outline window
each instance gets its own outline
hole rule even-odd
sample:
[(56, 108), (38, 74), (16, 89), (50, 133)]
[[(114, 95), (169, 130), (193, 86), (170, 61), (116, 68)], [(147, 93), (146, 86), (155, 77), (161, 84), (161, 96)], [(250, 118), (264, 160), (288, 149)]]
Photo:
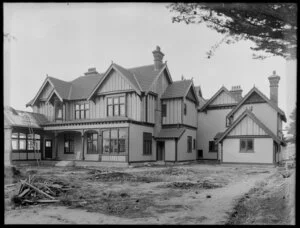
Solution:
[(253, 153), (254, 151), (254, 144), (253, 139), (240, 139), (240, 152), (242, 152), (243, 154), (243, 152), (247, 153), (248, 152)]
[(162, 117), (166, 117), (167, 115), (167, 105), (166, 104), (162, 104)]
[(192, 136), (187, 136), (187, 152), (192, 152)]
[(115, 129), (111, 129), (105, 130), (103, 132), (103, 152), (106, 153), (112, 153), (116, 154), (126, 152), (127, 145), (128, 129), (126, 128), (119, 128)]
[(67, 154), (74, 154), (74, 137), (70, 135), (65, 135), (64, 144), (64, 153)]
[(193, 139), (193, 149), (196, 149), (196, 139)]
[(36, 134), (28, 134), (27, 137), (27, 150), (40, 150), (40, 135)]
[(55, 119), (58, 120), (62, 120), (63, 116), (62, 104), (60, 102), (56, 102), (55, 109)]
[(75, 107), (75, 119), (88, 119), (89, 117), (89, 103), (85, 103), (83, 104), (76, 104)]
[(117, 97), (108, 97), (107, 100), (107, 116), (125, 116), (125, 96), (121, 96)]
[(184, 115), (187, 115), (187, 105), (188, 104), (184, 103)]
[(209, 152), (217, 152), (218, 150), (218, 145), (214, 142), (216, 141), (209, 141)]
[(96, 154), (98, 153), (97, 149), (98, 139), (98, 134), (94, 133), (87, 133), (87, 154)]
[(143, 135), (143, 154), (146, 155), (151, 155), (152, 153), (152, 133), (150, 133), (144, 132)]

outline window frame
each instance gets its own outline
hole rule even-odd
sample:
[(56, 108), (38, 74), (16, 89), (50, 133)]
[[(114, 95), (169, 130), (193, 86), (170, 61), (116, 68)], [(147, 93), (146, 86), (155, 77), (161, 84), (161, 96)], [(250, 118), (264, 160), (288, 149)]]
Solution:
[[(55, 120), (63, 120), (63, 103), (62, 103), (59, 101), (58, 100), (55, 104)], [(58, 117), (59, 110), (61, 110), (61, 117)]]
[[(64, 154), (75, 154), (75, 145), (74, 136), (69, 134), (64, 134)], [(66, 142), (68, 143), (68, 147), (66, 147)], [(68, 150), (65, 149), (68, 148)], [(72, 152), (71, 150), (72, 147)]]
[[(256, 152), (254, 150), (254, 139), (252, 138), (242, 138), (244, 139), (240, 139), (240, 144), (239, 153), (252, 153)], [(252, 144), (252, 149), (248, 149), (248, 145), (250, 141)], [(246, 143), (245, 144), (245, 149), (242, 148), (242, 142)]]
[[(129, 140), (128, 136), (129, 132), (128, 133), (128, 128), (109, 128), (111, 129), (106, 129), (102, 131), (102, 154), (107, 155), (124, 155), (129, 151), (127, 151)], [(113, 151), (112, 144), (113, 140), (117, 140), (117, 147), (118, 151), (117, 152)], [(122, 130), (125, 129), (126, 133), (125, 131), (126, 137), (124, 138), (120, 138), (120, 131)], [(117, 132), (117, 138), (112, 138), (111, 136), (112, 130), (116, 130)], [(119, 145), (121, 144), (120, 142), (122, 141), (125, 140), (124, 146), (124, 150), (121, 150), (120, 151), (121, 146)], [(104, 140), (108, 140), (108, 149), (109, 148), (107, 152), (104, 147), (105, 146), (107, 146), (107, 145), (104, 144)], [(104, 137), (104, 132), (108, 132), (108, 137)], [(126, 142), (127, 140), (127, 144)], [(123, 149), (123, 146), (122, 148)]]
[(193, 148), (195, 151), (196, 147), (196, 139), (194, 137), (193, 142)]
[[(88, 132), (86, 136), (87, 140), (87, 154), (98, 154), (98, 134), (94, 132)], [(96, 147), (94, 151), (94, 148), (94, 142), (96, 142)], [(96, 135), (96, 138), (94, 138), (94, 135)]]
[(184, 103), (184, 115), (187, 115), (187, 105), (188, 104)]
[(79, 120), (82, 119), (89, 119), (89, 116), (90, 104), (86, 102), (82, 102), (84, 103), (75, 103), (75, 119)]
[(167, 115), (167, 104), (162, 104), (161, 110), (162, 112), (162, 117), (166, 117)]
[[(215, 143), (215, 141), (209, 141), (209, 152), (215, 153), (213, 152), (218, 152), (218, 144)], [(213, 145), (213, 146), (210, 145), (214, 144)]]
[[(126, 95), (122, 94), (124, 95), (111, 96), (107, 97), (106, 107), (107, 109), (106, 113), (107, 117), (120, 116), (126, 116)], [(112, 109), (112, 115), (109, 115), (109, 111), (111, 107)], [(123, 107), (124, 112), (122, 115), (121, 112), (121, 107)], [(108, 101), (108, 100), (111, 99), (112, 101), (110, 105)], [(121, 102), (121, 98), (125, 98), (123, 100), (125, 101)], [(116, 112), (116, 108), (114, 107), (117, 107), (117, 113), (114, 112)], [(115, 100), (117, 99), (117, 101), (115, 104)]]
[(192, 152), (192, 136), (187, 136), (187, 152), (190, 153)]
[(152, 155), (152, 133), (147, 132), (143, 132), (143, 155)]

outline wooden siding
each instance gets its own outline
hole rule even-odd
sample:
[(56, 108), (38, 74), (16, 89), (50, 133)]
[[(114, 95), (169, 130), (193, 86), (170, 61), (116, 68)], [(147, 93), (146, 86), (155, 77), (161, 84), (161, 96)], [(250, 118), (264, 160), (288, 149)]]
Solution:
[(151, 123), (155, 123), (155, 110), (156, 100), (155, 96), (148, 94), (147, 97), (147, 122)]
[(39, 97), (39, 99), (43, 99), (43, 100), (47, 99), (51, 92), (53, 88), (49, 83), (48, 81), (47, 84), (44, 88)]
[(166, 117), (163, 117), (163, 124), (175, 124), (182, 123), (181, 112), (181, 104), (182, 99), (173, 99), (169, 100), (163, 100), (162, 103), (167, 105), (166, 113)]
[(230, 133), (228, 134), (229, 136), (240, 135), (267, 135), (267, 133), (258, 125), (249, 117), (247, 115), (238, 125), (234, 127)]
[(187, 107), (187, 113), (185, 116), (183, 113), (183, 124), (184, 124), (197, 127), (197, 111), (195, 103), (192, 102), (186, 99), (184, 99), (184, 103), (186, 103)]
[(219, 96), (218, 95), (210, 105), (215, 105), (228, 104), (237, 103), (234, 98), (233, 98), (223, 91), (223, 92), (220, 93)]
[(39, 102), (39, 106), (34, 106), (33, 108), (33, 112), (39, 113), (45, 115), (49, 121), (54, 121), (54, 108), (52, 104), (43, 102)]
[(141, 116), (142, 112), (141, 110), (142, 106), (142, 102), (139, 96), (135, 93), (128, 93), (126, 97), (126, 101), (127, 117), (131, 118), (135, 120), (140, 121), (142, 120)]
[(118, 72), (114, 70), (112, 70), (112, 72), (107, 77), (103, 83), (100, 87), (97, 92), (97, 94), (105, 93), (106, 92), (119, 91), (132, 90), (133, 88), (125, 78)]

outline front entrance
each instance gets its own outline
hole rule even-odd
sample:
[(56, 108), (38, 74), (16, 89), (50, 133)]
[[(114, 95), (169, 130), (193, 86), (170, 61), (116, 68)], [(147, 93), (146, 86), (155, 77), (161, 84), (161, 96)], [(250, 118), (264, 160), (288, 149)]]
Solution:
[(165, 159), (165, 142), (163, 141), (158, 141), (157, 144), (157, 161), (164, 161)]
[(45, 159), (52, 159), (52, 140), (45, 140)]

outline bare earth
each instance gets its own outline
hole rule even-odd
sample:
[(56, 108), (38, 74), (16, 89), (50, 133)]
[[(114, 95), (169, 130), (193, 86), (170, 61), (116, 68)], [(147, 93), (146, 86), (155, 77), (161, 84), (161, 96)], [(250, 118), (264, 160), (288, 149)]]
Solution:
[[(48, 167), (33, 167), (22, 168), (21, 172), (26, 174), (31, 169), (37, 170), (38, 175), (65, 180), (77, 185), (76, 189), (70, 192), (63, 198), (73, 202), (67, 205), (60, 203), (49, 205), (41, 204), (22, 207), (15, 207), (9, 200), (18, 189), (18, 183), (10, 192), (6, 191), (5, 224), (225, 224), (239, 199), (257, 184), (277, 172), (276, 168), (269, 166), (216, 165), (192, 164), (168, 167), (112, 168), (94, 168), (105, 174), (91, 173), (91, 169)], [(106, 176), (105, 171), (115, 171), (119, 176), (114, 180), (110, 174)], [(122, 178), (124, 174), (128, 176)]]

